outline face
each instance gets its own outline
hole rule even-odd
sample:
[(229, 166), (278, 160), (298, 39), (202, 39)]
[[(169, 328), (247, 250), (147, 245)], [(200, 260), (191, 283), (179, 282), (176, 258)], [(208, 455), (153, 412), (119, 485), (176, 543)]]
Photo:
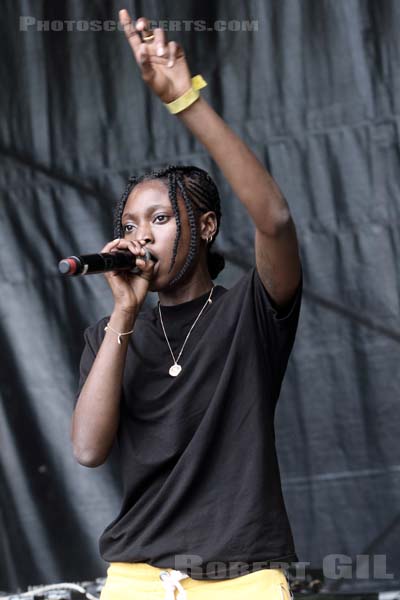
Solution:
[[(121, 220), (124, 239), (138, 241), (142, 239), (147, 240), (146, 248), (158, 259), (154, 269), (154, 275), (149, 287), (150, 291), (157, 291), (168, 287), (169, 282), (175, 277), (183, 266), (189, 251), (190, 237), (190, 228), (183, 199), (178, 195), (178, 202), (181, 224), (181, 233), (174, 266), (170, 273), (168, 273), (173, 255), (173, 249), (177, 231), (177, 225), (173, 209), (170, 202), (166, 185), (157, 179), (140, 183), (133, 189), (127, 200)], [(199, 257), (199, 249), (198, 247), (193, 267), (196, 268)]]

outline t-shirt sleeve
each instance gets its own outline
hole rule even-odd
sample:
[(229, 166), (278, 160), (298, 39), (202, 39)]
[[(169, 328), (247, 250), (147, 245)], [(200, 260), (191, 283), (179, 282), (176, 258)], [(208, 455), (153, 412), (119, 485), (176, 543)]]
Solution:
[(285, 306), (278, 306), (272, 298), (263, 283), (256, 267), (253, 267), (255, 292), (258, 296), (258, 302), (261, 309), (266, 308), (275, 321), (285, 326), (292, 320), (298, 318), (301, 303), (303, 284), (303, 274), (302, 269), (299, 283), (291, 298)]
[(283, 307), (279, 307), (271, 297), (264, 285), (260, 277), (256, 267), (253, 267), (252, 281), (254, 297), (254, 303), (259, 332), (258, 332), (262, 339), (264, 347), (273, 368), (276, 395), (278, 396), (280, 391), (282, 380), (285, 373), (288, 361), (294, 342), (297, 330), (301, 306), (303, 287), (303, 271), (301, 268), (301, 276), (298, 286), (289, 302)]
[(75, 404), (77, 400), (89, 373), (97, 354), (99, 348), (104, 337), (104, 327), (107, 321), (107, 318), (103, 318), (97, 323), (86, 328), (83, 335), (85, 345), (80, 360), (78, 389), (77, 389), (75, 397)]

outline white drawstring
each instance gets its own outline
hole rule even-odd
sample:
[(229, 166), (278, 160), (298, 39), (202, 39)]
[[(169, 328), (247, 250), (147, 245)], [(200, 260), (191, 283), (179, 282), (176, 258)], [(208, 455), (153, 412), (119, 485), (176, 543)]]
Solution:
[[(159, 576), (166, 591), (166, 594), (164, 600), (185, 600), (187, 599), (186, 593), (179, 581), (188, 577), (189, 575), (180, 571), (175, 570), (171, 570), (170, 572), (165, 571), (161, 572)], [(175, 598), (175, 590), (179, 590), (176, 599)]]
[[(284, 591), (287, 592), (287, 590), (284, 584), (280, 582), (279, 587), (280, 587), (282, 600), (286, 600), (285, 599)], [(294, 600), (294, 598), (290, 585), (289, 580), (288, 582), (288, 587), (290, 598), (292, 600)]]

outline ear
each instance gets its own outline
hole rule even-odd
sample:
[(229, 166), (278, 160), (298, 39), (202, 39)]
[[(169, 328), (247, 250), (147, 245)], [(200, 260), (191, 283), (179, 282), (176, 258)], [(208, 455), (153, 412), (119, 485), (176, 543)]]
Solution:
[(215, 212), (211, 211), (206, 212), (208, 213), (203, 213), (200, 218), (200, 233), (201, 237), (206, 238), (210, 236), (214, 236), (217, 229), (217, 220)]

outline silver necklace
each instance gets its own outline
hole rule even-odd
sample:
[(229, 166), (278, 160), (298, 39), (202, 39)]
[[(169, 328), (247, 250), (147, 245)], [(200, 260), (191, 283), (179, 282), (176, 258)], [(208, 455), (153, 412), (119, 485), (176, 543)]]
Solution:
[(160, 303), (158, 300), (158, 305), (160, 320), (164, 335), (168, 345), (174, 364), (170, 367), (169, 372), (170, 376), (175, 377), (182, 371), (182, 366), (178, 362), (191, 332), (207, 305), (212, 303), (211, 297), (215, 286), (213, 285), (211, 289), (208, 297), (205, 303), (193, 324), (192, 325), (186, 337), (182, 347), (176, 360), (172, 351), (163, 323), (160, 305)]

